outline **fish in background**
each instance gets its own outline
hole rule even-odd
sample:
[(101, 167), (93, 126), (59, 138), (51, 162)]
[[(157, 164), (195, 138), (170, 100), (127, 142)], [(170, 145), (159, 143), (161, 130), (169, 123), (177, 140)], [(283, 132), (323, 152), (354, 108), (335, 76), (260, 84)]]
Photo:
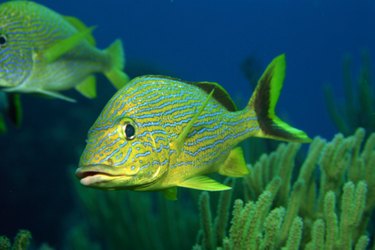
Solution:
[(285, 78), (285, 55), (280, 55), (273, 60), (260, 78), (253, 94), (246, 107), (239, 111), (227, 92), (218, 83), (208, 82), (188, 82), (168, 77), (150, 75), (135, 78), (115, 94), (107, 104), (88, 133), (87, 144), (80, 159), (76, 174), (82, 185), (103, 189), (126, 189), (140, 191), (162, 191), (168, 199), (177, 199), (177, 187), (181, 187), (211, 191), (226, 190), (230, 188), (207, 176), (210, 173), (217, 172), (222, 175), (233, 177), (239, 177), (249, 174), (242, 150), (237, 144), (250, 137), (259, 137), (298, 142), (310, 142), (310, 138), (302, 131), (291, 127), (276, 116), (275, 107)]
[(73, 102), (73, 99), (62, 94), (61, 91), (74, 88), (86, 97), (91, 98), (96, 97), (96, 81), (93, 73), (103, 73), (118, 90), (128, 81), (128, 76), (122, 71), (124, 67), (124, 54), (121, 40), (117, 40), (105, 50), (96, 49), (94, 38), (91, 34), (94, 27), (88, 28), (79, 19), (69, 16), (64, 16), (46, 7), (31, 1), (11, 1), (0, 4), (0, 91), (11, 93), (36, 93)]

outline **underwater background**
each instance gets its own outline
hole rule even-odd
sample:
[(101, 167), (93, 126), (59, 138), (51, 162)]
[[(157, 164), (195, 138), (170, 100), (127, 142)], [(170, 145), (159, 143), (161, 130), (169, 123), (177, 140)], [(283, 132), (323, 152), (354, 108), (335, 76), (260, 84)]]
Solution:
[[(214, 81), (220, 83), (242, 108), (251, 95), (256, 80), (273, 57), (286, 52), (287, 66), (286, 80), (276, 110), (284, 120), (305, 131), (312, 137), (319, 136), (329, 140), (337, 133), (352, 134), (358, 126), (365, 127), (368, 135), (373, 131), (373, 121), (369, 122), (375, 114), (374, 108), (361, 109), (354, 115), (341, 122), (352, 128), (344, 132), (327, 99), (332, 91), (334, 97), (331, 101), (341, 107), (346, 101), (344, 82), (350, 74), (355, 89), (363, 82), (367, 83), (370, 97), (374, 95), (373, 83), (375, 50), (375, 2), (370, 0), (353, 1), (347, 0), (262, 1), (256, 0), (217, 1), (201, 0), (186, 1), (182, 0), (134, 0), (80, 1), (67, 0), (63, 1), (37, 1), (42, 4), (62, 14), (77, 17), (89, 26), (96, 25), (94, 33), (98, 48), (105, 48), (118, 37), (123, 41), (126, 58), (125, 71), (132, 77), (145, 74), (163, 74), (191, 81)], [(68, 95), (78, 99), (76, 104), (28, 95), (22, 96), (24, 114), (21, 128), (16, 128), (9, 123), (8, 131), (0, 137), (0, 234), (12, 238), (21, 229), (28, 229), (32, 232), (34, 248), (45, 242), (55, 249), (71, 249), (69, 234), (80, 220), (94, 215), (82, 208), (73, 174), (84, 146), (87, 131), (115, 90), (102, 75), (98, 75), (98, 97), (93, 100), (86, 99), (73, 91), (69, 91)], [(123, 196), (133, 193), (130, 202), (151, 206), (151, 210), (141, 210), (148, 213), (160, 210), (154, 194), (133, 192), (117, 193)], [(191, 213), (184, 225), (189, 228), (189, 220), (199, 220), (197, 197), (201, 191), (189, 191), (193, 201), (186, 206)], [(147, 231), (147, 225), (142, 229), (142, 219), (134, 217), (126, 230)], [(192, 233), (178, 241), (184, 241), (183, 249), (190, 249), (197, 242), (196, 235)], [(112, 212), (113, 222), (130, 208), (119, 209), (109, 206), (107, 212)], [(102, 243), (97, 233), (90, 232), (100, 250), (114, 248)], [(142, 196), (152, 196), (151, 203), (143, 203)], [(198, 224), (191, 223), (191, 232), (198, 232)], [(165, 226), (160, 220), (159, 228)], [(249, 159), (253, 164), (258, 159)]]

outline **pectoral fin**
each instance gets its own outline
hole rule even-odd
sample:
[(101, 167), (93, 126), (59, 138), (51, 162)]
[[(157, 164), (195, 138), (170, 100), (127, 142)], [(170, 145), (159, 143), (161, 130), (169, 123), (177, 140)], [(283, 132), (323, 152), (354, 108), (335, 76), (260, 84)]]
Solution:
[(12, 122), (17, 126), (15, 127), (20, 127), (22, 122), (22, 106), (20, 96), (20, 94), (13, 93), (9, 93), (7, 94), (8, 104), (8, 108), (7, 112), (8, 116)]
[(162, 192), (164, 196), (167, 200), (177, 200), (177, 188), (175, 187), (171, 187), (173, 188), (169, 188), (162, 190)]
[(36, 92), (46, 96), (60, 99), (66, 101), (74, 103), (77, 101), (71, 98), (61, 94), (57, 92), (42, 90), (36, 90)]
[(96, 80), (94, 76), (88, 76), (85, 80), (74, 88), (84, 96), (88, 98), (92, 99), (96, 97)]
[(203, 111), (214, 92), (214, 88), (209, 95), (207, 97), (204, 103), (203, 104), (189, 122), (179, 135), (174, 142), (171, 143), (172, 145), (176, 150), (178, 155), (181, 153), (183, 146), (187, 136), (191, 129), (194, 124)]
[(179, 187), (183, 187), (188, 188), (201, 190), (212, 191), (219, 191), (228, 190), (232, 188), (230, 187), (222, 184), (218, 182), (213, 179), (206, 176), (197, 176), (190, 178), (178, 184)]
[(90, 36), (91, 36), (91, 32), (93, 31), (94, 27), (90, 27), (83, 30), (73, 35), (72, 36), (57, 42), (49, 48), (43, 52), (42, 57), (45, 62), (50, 63), (56, 60), (73, 49), (80, 43), (85, 40)]
[(249, 172), (248, 168), (247, 168), (242, 149), (241, 147), (237, 147), (232, 150), (231, 150), (229, 155), (225, 161), (220, 167), (218, 172), (222, 175), (233, 177), (241, 177), (247, 175)]

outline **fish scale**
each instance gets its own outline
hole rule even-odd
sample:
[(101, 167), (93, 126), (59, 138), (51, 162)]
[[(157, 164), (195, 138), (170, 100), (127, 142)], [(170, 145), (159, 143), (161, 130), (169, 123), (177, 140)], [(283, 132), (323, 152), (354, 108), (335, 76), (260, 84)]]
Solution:
[[(275, 114), (274, 109), (284, 80), (285, 58), (281, 55), (273, 60), (261, 78), (255, 91), (247, 106), (241, 110), (234, 110), (234, 104), (224, 89), (216, 83), (202, 82), (193, 83), (162, 76), (144, 76), (135, 78), (115, 94), (109, 101), (88, 133), (89, 140), (83, 153), (76, 174), (83, 185), (105, 189), (162, 190), (167, 198), (176, 199), (176, 187), (184, 187), (205, 190), (225, 190), (230, 188), (206, 176), (206, 174), (217, 172), (224, 175), (238, 177), (246, 175), (248, 172), (241, 149), (235, 145), (247, 138), (254, 136), (300, 142), (311, 141), (305, 133), (290, 126), (279, 119)], [(104, 149), (108, 150), (107, 154), (103, 153)]]

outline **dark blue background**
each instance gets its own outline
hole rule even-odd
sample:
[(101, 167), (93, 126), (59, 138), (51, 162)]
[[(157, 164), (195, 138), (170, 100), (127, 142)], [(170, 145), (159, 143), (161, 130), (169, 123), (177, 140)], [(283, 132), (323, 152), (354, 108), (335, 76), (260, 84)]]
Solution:
[[(353, 57), (353, 75), (358, 78), (361, 51), (367, 50), (371, 58), (375, 58), (375, 2), (371, 0), (350, 1), (346, 0), (315, 1), (297, 0), (293, 1), (241, 0), (233, 1), (215, 0), (127, 0), (87, 1), (66, 0), (62, 1), (39, 1), (62, 14), (78, 17), (89, 26), (96, 25), (95, 36), (99, 48), (105, 48), (117, 38), (121, 38), (124, 44), (128, 66), (137, 65), (191, 81), (215, 81), (221, 83), (235, 99), (242, 99), (244, 105), (250, 97), (252, 89), (241, 70), (241, 63), (249, 56), (255, 56), (262, 64), (262, 70), (276, 56), (282, 53), (287, 55), (287, 76), (277, 109), (279, 114), (297, 127), (306, 131), (311, 136), (319, 135), (329, 139), (337, 132), (327, 114), (323, 94), (323, 85), (331, 83), (335, 96), (342, 100), (342, 60), (347, 53)], [(79, 158), (87, 131), (114, 90), (104, 78), (99, 76), (100, 87), (97, 100), (80, 99), (76, 105), (57, 100), (50, 100), (27, 96), (23, 98), (25, 111), (24, 122), (20, 130), (10, 126), (10, 132), (0, 137), (0, 206), (0, 234), (14, 235), (18, 228), (26, 228), (32, 231), (37, 242), (47, 241), (56, 247), (69, 223), (67, 216), (75, 206), (72, 198), (70, 178)]]
[(203, 80), (220, 82), (234, 96), (241, 94), (246, 100), (251, 96), (251, 90), (239, 68), (241, 63), (248, 55), (254, 55), (260, 59), (265, 67), (273, 57), (281, 53), (286, 53), (288, 66), (286, 80), (278, 108), (280, 114), (286, 113), (293, 124), (308, 131), (311, 136), (320, 135), (330, 138), (335, 131), (327, 115), (322, 92), (322, 85), (328, 82), (334, 85), (335, 92), (340, 95), (342, 91), (342, 60), (345, 54), (351, 54), (358, 66), (361, 51), (367, 49), (373, 59), (375, 52), (375, 2), (370, 0), (286, 1), (237, 0), (233, 1), (215, 0), (195, 0), (191, 1), (175, 0), (152, 0), (110, 1), (81, 1), (81, 5), (74, 1), (45, 2), (47, 5), (63, 13), (80, 17), (86, 24), (98, 26), (95, 32), (99, 46), (106, 47), (116, 36), (123, 40), (128, 61), (138, 59), (158, 65), (183, 79), (195, 81)]

